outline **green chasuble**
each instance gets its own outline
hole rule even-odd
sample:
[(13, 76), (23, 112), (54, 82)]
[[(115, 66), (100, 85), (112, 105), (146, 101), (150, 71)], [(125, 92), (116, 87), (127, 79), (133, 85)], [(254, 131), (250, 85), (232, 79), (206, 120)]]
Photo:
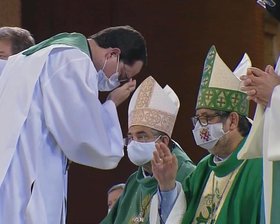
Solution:
[[(142, 167), (138, 167), (140, 168), (128, 178), (124, 191), (108, 215), (103, 219), (102, 224), (130, 224), (137, 223), (137, 220), (144, 222), (138, 222), (149, 224), (149, 219), (150, 203), (153, 195), (157, 192), (157, 180), (153, 177), (144, 177)], [(178, 164), (177, 181), (181, 182), (193, 171), (195, 167), (190, 159), (182, 150), (177, 144), (174, 144), (172, 153), (175, 154), (178, 160)]]
[(79, 33), (60, 33), (33, 46), (24, 51), (23, 52), (24, 55), (28, 56), (40, 50), (49, 46), (54, 45), (62, 44), (78, 48), (89, 56), (90, 56), (91, 53), (90, 52), (87, 40), (85, 36)]
[(183, 188), (186, 196), (187, 206), (186, 212), (182, 223), (187, 224), (200, 224), (205, 223), (228, 224), (257, 224), (260, 220), (260, 209), (262, 189), (262, 159), (242, 160), (237, 160), (237, 155), (244, 143), (246, 139), (244, 139), (235, 151), (231, 155), (229, 158), (217, 165), (213, 162), (214, 156), (212, 155), (207, 156), (198, 164), (196, 169), (183, 184)]

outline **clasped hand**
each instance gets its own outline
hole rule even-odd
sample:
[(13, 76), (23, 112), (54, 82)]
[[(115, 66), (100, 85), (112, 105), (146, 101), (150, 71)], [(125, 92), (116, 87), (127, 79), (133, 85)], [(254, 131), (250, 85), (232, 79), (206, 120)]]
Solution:
[(242, 85), (241, 90), (246, 92), (249, 100), (252, 100), (256, 102), (265, 106), (269, 105), (273, 90), (275, 86), (280, 85), (280, 78), (275, 72), (272, 66), (268, 65), (264, 72), (260, 69), (254, 67), (250, 68), (247, 70), (247, 74), (240, 77), (242, 81)]

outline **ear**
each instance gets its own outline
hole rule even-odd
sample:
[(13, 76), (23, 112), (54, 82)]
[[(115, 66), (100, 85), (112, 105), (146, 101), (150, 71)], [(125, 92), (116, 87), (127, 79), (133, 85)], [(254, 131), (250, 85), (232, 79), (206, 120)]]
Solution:
[(170, 139), (167, 135), (164, 135), (161, 137), (161, 141), (168, 146)]
[(112, 48), (112, 55), (115, 55), (116, 56), (121, 54), (121, 50), (118, 48)]
[(234, 112), (231, 112), (229, 116), (230, 120), (230, 123), (229, 130), (233, 130), (237, 128), (238, 128), (239, 121), (239, 117), (238, 113)]
[(106, 51), (105, 56), (107, 59), (114, 56), (115, 57), (118, 55), (120, 55), (121, 51), (119, 48), (107, 48)]

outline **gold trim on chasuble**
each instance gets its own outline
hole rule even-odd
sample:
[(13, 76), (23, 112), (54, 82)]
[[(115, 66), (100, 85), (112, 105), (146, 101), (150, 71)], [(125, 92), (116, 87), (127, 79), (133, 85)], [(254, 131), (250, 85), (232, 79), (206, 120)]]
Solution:
[(142, 195), (141, 193), (140, 202), (140, 211), (138, 215), (134, 217), (133, 216), (129, 222), (129, 224), (134, 224), (147, 223), (147, 220), (149, 215), (150, 207), (150, 203), (152, 199), (152, 195), (149, 194), (144, 197), (142, 201)]
[(229, 175), (222, 177), (216, 177), (213, 171), (211, 172), (204, 190), (203, 192), (192, 224), (199, 224), (204, 223), (209, 224), (213, 224), (215, 223), (221, 209), (233, 182), (237, 173), (244, 163), (244, 162), (232, 172), (228, 174)]

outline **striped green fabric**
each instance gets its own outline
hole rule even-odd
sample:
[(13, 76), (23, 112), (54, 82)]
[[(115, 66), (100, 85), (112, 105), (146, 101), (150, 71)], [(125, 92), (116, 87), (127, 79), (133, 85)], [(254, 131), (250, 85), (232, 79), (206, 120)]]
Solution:
[(79, 49), (85, 53), (89, 56), (90, 56), (90, 53), (86, 37), (83, 35), (79, 33), (60, 33), (33, 46), (24, 51), (22, 54), (28, 56), (42, 49), (55, 44), (62, 44), (79, 48)]

